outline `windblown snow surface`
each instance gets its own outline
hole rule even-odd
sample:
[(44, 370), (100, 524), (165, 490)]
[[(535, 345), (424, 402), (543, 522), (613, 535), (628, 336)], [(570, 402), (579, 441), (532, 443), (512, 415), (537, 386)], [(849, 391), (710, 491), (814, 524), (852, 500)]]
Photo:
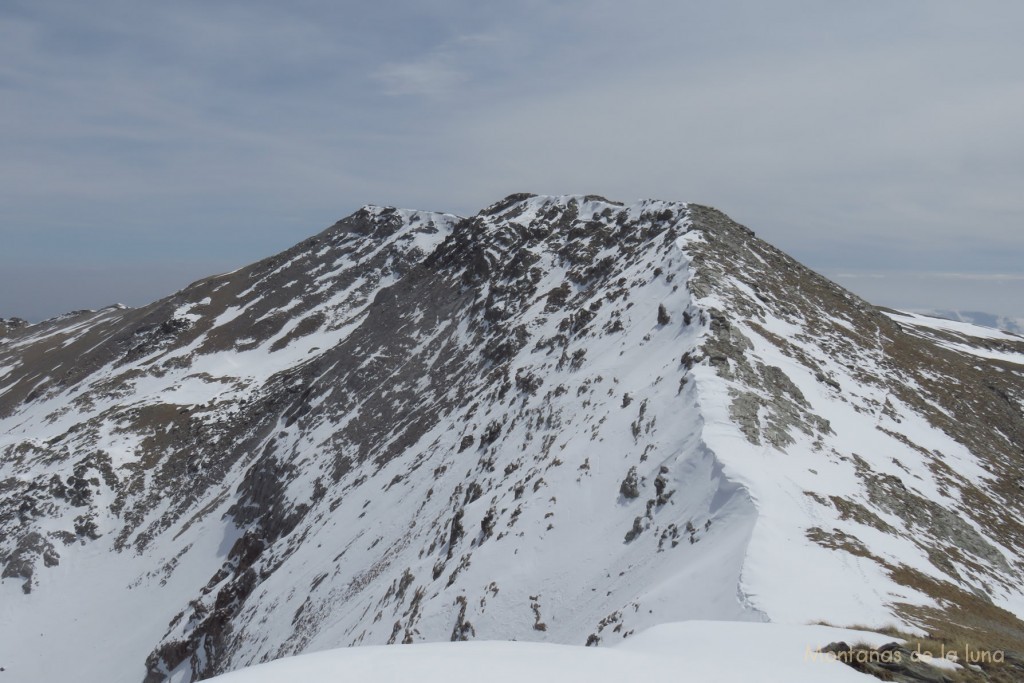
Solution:
[[(1020, 488), (1023, 340), (959, 323), (954, 336), (901, 313), (887, 315), (796, 263), (711, 208), (649, 200), (626, 206), (598, 198), (512, 196), (471, 218), (369, 207), (277, 257), (201, 282), (145, 309), (84, 312), (10, 332), (0, 343), (0, 659), (3, 681), (193, 681), (289, 655), (347, 646), (458, 640), (527, 641), (616, 647), (600, 652), (527, 643), (358, 649), (297, 659), (223, 680), (239, 681), (328, 676), (333, 667), (385, 667), (377, 680), (399, 680), (436, 660), (467, 674), (493, 659), (524, 675), (546, 664), (607, 677), (630, 666), (668, 673), (687, 652), (720, 652), (718, 638), (740, 633), (796, 651), (827, 636), (798, 626), (816, 621), (918, 630), (953, 606), (983, 600), (1011, 623), (1024, 613)], [(820, 680), (813, 667), (791, 664), (792, 680)], [(779, 627), (748, 632), (734, 622), (774, 622)], [(852, 680), (853, 671), (832, 666), (827, 680)], [(652, 625), (705, 620), (646, 632)]]
[[(217, 677), (216, 683), (278, 683), (282, 681), (302, 681), (306, 683), (337, 683), (341, 681), (364, 681), (368, 683), (473, 683), (484, 678), (493, 683), (522, 683), (526, 681), (557, 681), (561, 683), (621, 683), (625, 681), (672, 680), (699, 681), (703, 683), (744, 683), (762, 680), (784, 681), (788, 683), (863, 682), (870, 679), (820, 652), (819, 648), (836, 641), (859, 642), (879, 647), (892, 639), (878, 634), (825, 627), (698, 621), (655, 626), (616, 646), (604, 648), (518, 642), (431, 643), (395, 648), (373, 646), (335, 650), (285, 659)], [(742, 644), (742, 653), (737, 653), (737, 644)]]

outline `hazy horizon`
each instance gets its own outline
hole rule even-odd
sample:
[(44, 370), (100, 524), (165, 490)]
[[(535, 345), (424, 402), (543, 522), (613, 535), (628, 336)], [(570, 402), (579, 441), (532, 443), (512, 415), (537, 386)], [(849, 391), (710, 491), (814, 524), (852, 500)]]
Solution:
[[(200, 260), (186, 264), (126, 264), (107, 270), (86, 265), (54, 267), (53, 272), (27, 267), (14, 266), (5, 273), (9, 280), (18, 280), (18, 289), (5, 293), (6, 298), (32, 303), (25, 314), (0, 310), (0, 317), (19, 317), (33, 323), (76, 310), (97, 309), (116, 304), (140, 307), (169, 296), (195, 281), (234, 270), (277, 253), (255, 255), (245, 262), (209, 262)], [(1019, 293), (1024, 286), (1024, 274), (896, 271), (859, 271), (847, 269), (819, 272), (875, 305), (917, 312), (931, 312), (945, 310), (988, 313), (1024, 321), (1024, 304)], [(75, 290), (70, 291), (63, 287), (62, 278), (70, 274), (77, 279)], [(103, 296), (107, 292), (113, 292), (121, 296)], [(87, 302), (83, 306), (72, 302)]]

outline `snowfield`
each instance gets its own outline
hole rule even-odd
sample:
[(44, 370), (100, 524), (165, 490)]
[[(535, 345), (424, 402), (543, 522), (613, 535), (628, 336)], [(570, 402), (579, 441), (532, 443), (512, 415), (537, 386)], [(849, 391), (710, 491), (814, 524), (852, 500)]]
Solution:
[(658, 625), (613, 648), (596, 648), (538, 643), (483, 641), (458, 643), (432, 643), (395, 647), (368, 646), (332, 650), (282, 659), (216, 677), (215, 683), (280, 683), (293, 681), (305, 683), (476, 683), (482, 680), (492, 683), (556, 682), (561, 683), (622, 683), (632, 681), (690, 681), (702, 683), (749, 683), (753, 681), (776, 681), (790, 683), (865, 683), (873, 679), (817, 651), (830, 642), (864, 643), (876, 647), (893, 640), (880, 634), (818, 626), (696, 621)]

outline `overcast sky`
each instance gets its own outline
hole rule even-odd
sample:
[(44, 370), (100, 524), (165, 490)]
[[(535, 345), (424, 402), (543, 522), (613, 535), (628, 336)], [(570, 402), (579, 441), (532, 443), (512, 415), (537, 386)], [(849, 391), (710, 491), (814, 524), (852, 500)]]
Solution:
[(1024, 316), (1024, 2), (721, 0), (547, 1), (195, 2), (3, 0), (0, 4), (0, 312), (36, 320), (71, 309), (147, 303), (208, 274), (229, 270), (281, 250), (369, 203), (471, 214), (511, 192), (596, 193), (620, 200), (654, 197), (712, 204), (809, 265), (878, 303), (911, 308), (972, 309)]

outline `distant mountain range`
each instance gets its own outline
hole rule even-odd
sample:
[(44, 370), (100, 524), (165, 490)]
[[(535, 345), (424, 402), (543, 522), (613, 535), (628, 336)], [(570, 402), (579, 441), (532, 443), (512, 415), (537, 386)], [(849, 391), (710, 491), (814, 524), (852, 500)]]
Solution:
[(1017, 318), (976, 311), (933, 310), (935, 311), (921, 311), (927, 314), (946, 319), (970, 323), (981, 326), (993, 328), (1017, 334), (1024, 335), (1024, 318)]
[(1015, 648), (1024, 636), (1024, 339), (972, 324), (877, 308), (787, 256), (713, 208), (654, 199), (626, 205), (593, 196), (513, 195), (469, 217), (369, 206), (280, 254), (228, 274), (209, 277), (147, 307), (79, 312), (37, 324), (6, 320), (0, 329), (0, 681), (192, 682), (280, 657), (345, 646), (461, 640), (520, 640), (606, 647), (660, 624), (691, 620), (885, 626), (963, 636)]

